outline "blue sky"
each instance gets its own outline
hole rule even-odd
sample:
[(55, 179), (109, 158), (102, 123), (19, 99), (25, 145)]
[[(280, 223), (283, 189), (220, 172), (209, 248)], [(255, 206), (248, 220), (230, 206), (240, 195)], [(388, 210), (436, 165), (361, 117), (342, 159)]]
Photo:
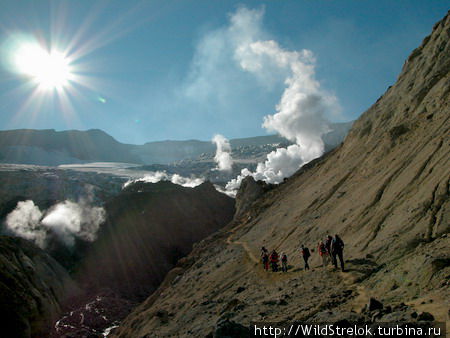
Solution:
[[(181, 0), (141, 1), (44, 1), (0, 0), (0, 129), (30, 128), (79, 129), (100, 128), (122, 142), (135, 143), (168, 139), (209, 139), (218, 132), (229, 138), (263, 135), (268, 132), (261, 126), (265, 115), (273, 114), (285, 87), (285, 76), (275, 71), (266, 71), (265, 78), (244, 70), (233, 58), (233, 52), (224, 34), (230, 26), (230, 19), (237, 10), (243, 7), (264, 13), (258, 27), (260, 37), (276, 41), (281, 48), (290, 51), (310, 50), (315, 56), (315, 77), (321, 88), (337, 98), (339, 109), (325, 114), (331, 121), (346, 121), (357, 118), (395, 81), (407, 56), (431, 31), (433, 24), (444, 16), (449, 8), (447, 1), (321, 1), (317, 0), (249, 1)], [(84, 76), (82, 83), (72, 81), (65, 100), (55, 91), (35, 92), (35, 86), (10, 66), (20, 40), (35, 39), (56, 49), (66, 50), (73, 59), (71, 66), (74, 73)]]

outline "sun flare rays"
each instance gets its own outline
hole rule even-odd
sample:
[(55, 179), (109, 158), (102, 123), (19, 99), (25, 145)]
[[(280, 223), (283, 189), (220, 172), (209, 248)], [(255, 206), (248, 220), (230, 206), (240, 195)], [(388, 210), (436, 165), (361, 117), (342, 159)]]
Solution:
[(10, 34), (9, 39), (3, 43), (1, 50), (5, 68), (12, 75), (10, 79), (15, 79), (19, 85), (3, 94), (9, 97), (13, 96), (17, 98), (21, 97), (22, 104), (17, 109), (13, 118), (10, 123), (14, 125), (26, 121), (31, 125), (40, 117), (50, 118), (49, 111), (56, 111), (67, 121), (73, 121), (75, 112), (72, 98), (76, 95), (82, 95), (80, 90), (76, 90), (76, 86), (83, 86), (87, 80), (79, 76), (78, 58), (75, 52), (69, 55), (65, 50), (65, 44), (57, 45), (53, 40), (48, 42), (33, 35), (15, 32)]
[(73, 76), (69, 58), (61, 52), (57, 50), (48, 51), (43, 48), (37, 43), (30, 42), (19, 44), (18, 48), (13, 53), (13, 60), (16, 71), (28, 77), (39, 86), (43, 89), (59, 89), (66, 86)]
[(99, 2), (92, 5), (88, 15), (79, 22), (74, 22), (71, 13), (73, 6), (66, 2), (56, 2), (51, 4), (47, 18), (37, 17), (33, 20), (22, 22), (7, 21), (0, 23), (0, 86), (3, 103), (0, 109), (14, 110), (7, 123), (9, 128), (38, 126), (51, 119), (70, 128), (84, 128), (87, 112), (100, 110), (96, 105), (108, 102), (105, 98), (113, 97), (119, 102), (122, 98), (119, 86), (110, 75), (118, 69), (102, 55), (101, 49), (124, 37), (130, 32), (151, 20), (161, 9), (155, 9), (152, 16), (142, 16), (143, 9), (151, 6), (144, 3), (136, 4), (113, 20), (106, 20), (105, 16), (108, 6), (106, 2)]

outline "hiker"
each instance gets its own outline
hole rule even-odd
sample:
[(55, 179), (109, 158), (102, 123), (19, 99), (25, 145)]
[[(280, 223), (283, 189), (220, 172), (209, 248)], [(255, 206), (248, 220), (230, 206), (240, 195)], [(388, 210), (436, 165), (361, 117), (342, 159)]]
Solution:
[(268, 270), (269, 258), (269, 254), (267, 249), (266, 249), (263, 245), (261, 249), (261, 254), (260, 254), (263, 265), (263, 269)]
[(336, 234), (334, 239), (332, 240), (331, 247), (331, 252), (333, 259), (333, 263), (336, 269), (337, 269), (337, 257), (339, 257), (341, 268), (341, 269), (344, 273), (344, 261), (343, 257), (344, 243), (340, 237)]
[(327, 264), (328, 256), (328, 254), (325, 243), (323, 241), (319, 241), (318, 244), (318, 252), (321, 257), (322, 261), (322, 265), (324, 268)]
[(266, 254), (268, 254), (268, 250), (263, 246), (261, 249), (261, 258)]
[(264, 270), (268, 271), (269, 265), (269, 256), (267, 252), (263, 255), (262, 259), (263, 265)]
[(310, 268), (308, 262), (308, 260), (310, 256), (310, 252), (308, 248), (303, 245), (301, 245), (301, 250), (302, 256), (304, 260), (305, 264), (305, 270), (309, 270)]
[(287, 272), (288, 269), (287, 264), (287, 255), (284, 253), (281, 254), (282, 270), (283, 272)]
[(278, 253), (274, 250), (273, 250), (270, 256), (270, 261), (273, 273), (278, 271), (278, 264), (279, 258)]
[(328, 255), (330, 258), (331, 263), (334, 264), (333, 257), (331, 255), (331, 244), (333, 239), (332, 236), (328, 235), (327, 236), (324, 243), (325, 243), (325, 247)]

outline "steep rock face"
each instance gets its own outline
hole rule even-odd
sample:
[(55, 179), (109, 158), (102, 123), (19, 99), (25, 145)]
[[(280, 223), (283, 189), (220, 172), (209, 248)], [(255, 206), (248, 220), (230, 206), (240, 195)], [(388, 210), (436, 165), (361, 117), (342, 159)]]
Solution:
[[(252, 321), (275, 322), (310, 319), (326, 310), (341, 313), (360, 310), (371, 296), (389, 302), (407, 302), (421, 310), (433, 312), (437, 320), (448, 321), (450, 260), (449, 213), (450, 146), (449, 142), (450, 94), (450, 18), (448, 14), (407, 60), (397, 82), (356, 122), (342, 146), (305, 166), (286, 182), (261, 196), (248, 211), (227, 228), (201, 242), (187, 259), (180, 262), (178, 267), (169, 274), (159, 290), (128, 316), (114, 335), (122, 337), (137, 336), (203, 336), (216, 334), (224, 321), (247, 325)], [(314, 251), (310, 264), (315, 271), (304, 271), (298, 248), (301, 243), (315, 249), (318, 240), (337, 233), (344, 239), (348, 273), (340, 273), (321, 267), (319, 256)], [(286, 252), (293, 267), (288, 273), (268, 273), (262, 270), (258, 259), (260, 245)], [(157, 314), (162, 312), (168, 314), (163, 321)]]
[(255, 181), (252, 176), (248, 176), (243, 179), (239, 190), (236, 196), (236, 209), (235, 218), (238, 218), (250, 208), (253, 202), (261, 196), (267, 191), (271, 189), (274, 186), (261, 181)]
[(206, 182), (194, 188), (187, 188), (164, 181), (157, 183), (136, 183), (126, 187), (124, 191), (105, 205), (108, 217), (106, 224), (102, 226), (101, 232), (80, 273), (81, 278), (94, 288), (108, 287), (120, 294), (131, 299), (142, 299), (150, 294), (160, 283), (166, 274), (175, 264), (177, 260), (190, 252), (193, 244), (227, 224), (232, 219), (234, 212), (234, 201), (229, 197), (216, 191), (212, 183)]
[(46, 253), (26, 240), (4, 236), (0, 236), (0, 319), (2, 332), (10, 334), (15, 337), (42, 337), (53, 319), (59, 314), (63, 302), (70, 297), (78, 295), (79, 291), (75, 284), (64, 269)]

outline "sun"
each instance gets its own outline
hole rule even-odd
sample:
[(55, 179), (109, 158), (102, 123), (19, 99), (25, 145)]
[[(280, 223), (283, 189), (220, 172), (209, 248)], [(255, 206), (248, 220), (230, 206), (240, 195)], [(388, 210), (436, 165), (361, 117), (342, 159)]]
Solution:
[(40, 88), (49, 90), (65, 88), (73, 76), (69, 59), (61, 52), (55, 49), (47, 50), (36, 43), (32, 42), (25, 42), (18, 46), (14, 53), (14, 63), (17, 71), (28, 77), (40, 87)]

